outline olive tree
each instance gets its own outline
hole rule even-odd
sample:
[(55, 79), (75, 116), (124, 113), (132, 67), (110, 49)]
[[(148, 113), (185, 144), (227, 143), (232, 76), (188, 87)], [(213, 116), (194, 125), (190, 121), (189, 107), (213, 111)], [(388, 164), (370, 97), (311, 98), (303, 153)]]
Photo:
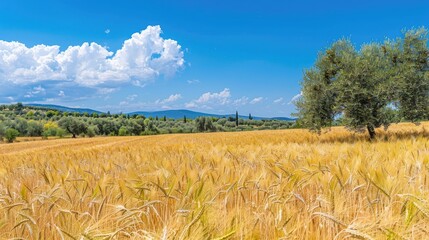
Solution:
[(353, 57), (355, 53), (355, 49), (349, 40), (342, 39), (336, 42), (324, 52), (319, 54), (314, 67), (305, 71), (302, 84), (302, 97), (295, 102), (299, 113), (295, 114), (298, 118), (299, 124), (309, 128), (311, 130), (320, 133), (322, 128), (332, 126), (334, 118), (337, 114), (335, 107), (337, 93), (334, 88), (333, 84), (338, 78), (341, 68), (342, 70), (347, 59)]
[(338, 112), (342, 113), (345, 126), (352, 130), (359, 131), (367, 130), (371, 139), (375, 137), (375, 129), (383, 125), (386, 129), (389, 125), (389, 119), (386, 110), (388, 103), (392, 101), (391, 94), (387, 85), (389, 80), (388, 67), (385, 55), (380, 45), (374, 44), (369, 44), (363, 46), (359, 53), (355, 53), (348, 56), (344, 61), (343, 67), (340, 71), (338, 78), (333, 85), (337, 96), (335, 105)]
[(58, 123), (58, 125), (62, 128), (66, 130), (71, 134), (73, 138), (76, 138), (76, 136), (86, 132), (87, 128), (86, 124), (82, 121), (78, 119), (75, 117), (63, 117)]
[(397, 88), (395, 92), (397, 100), (397, 105), (401, 117), (405, 120), (416, 122), (428, 119), (429, 115), (429, 51), (427, 43), (427, 37), (428, 31), (421, 27), (420, 29), (407, 31), (403, 40), (397, 40), (393, 48), (389, 48), (392, 52), (390, 60), (396, 66), (396, 70), (394, 80), (394, 84)]
[(320, 54), (313, 68), (305, 71), (302, 84), (302, 96), (296, 103), (298, 111), (296, 115), (299, 119), (299, 124), (313, 131), (320, 132), (322, 128), (331, 126), (336, 116), (341, 116), (343, 124), (348, 128), (355, 131), (362, 131), (367, 130), (371, 140), (376, 136), (375, 128), (382, 126), (387, 128), (392, 121), (396, 121), (397, 117), (392, 117), (392, 112), (398, 112), (401, 119), (417, 122), (429, 118), (429, 52), (427, 44), (427, 29), (420, 29), (407, 31), (404, 38), (393, 41), (386, 41), (383, 45), (374, 43), (364, 45), (357, 52), (349, 40), (341, 40), (336, 42), (324, 52)]

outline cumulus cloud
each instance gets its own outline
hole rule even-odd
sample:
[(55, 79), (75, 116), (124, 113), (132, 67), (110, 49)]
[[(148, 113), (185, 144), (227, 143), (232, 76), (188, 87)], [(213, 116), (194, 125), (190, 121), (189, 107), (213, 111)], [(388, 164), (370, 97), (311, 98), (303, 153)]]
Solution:
[(188, 108), (196, 108), (197, 106), (198, 105), (194, 102), (189, 102), (185, 104), (185, 107)]
[(64, 91), (60, 90), (62, 91), (59, 91), (58, 96), (61, 97), (65, 97), (65, 95)]
[(162, 32), (160, 26), (148, 26), (145, 30), (132, 34), (131, 38), (123, 42), (123, 47), (114, 53), (96, 43), (84, 43), (79, 46), (69, 46), (65, 51), (61, 51), (59, 46), (36, 45), (30, 48), (19, 42), (9, 42), (0, 40), (0, 82), (19, 84), (29, 84), (44, 81), (65, 81), (74, 82), (82, 86), (95, 86), (105, 83), (118, 83), (128, 82), (139, 85), (148, 80), (163, 75), (169, 76), (184, 66), (184, 55), (180, 45), (173, 39), (164, 39), (160, 36)]
[(228, 103), (230, 96), (231, 96), (230, 91), (228, 88), (225, 88), (224, 90), (218, 93), (214, 93), (208, 92), (201, 95), (196, 101), (196, 103), (200, 103), (215, 102), (219, 103), (222, 105), (226, 105), (224, 104)]
[(257, 97), (253, 99), (250, 101), (250, 104), (256, 104), (262, 101), (263, 101), (263, 97)]
[(203, 108), (211, 108), (207, 105), (225, 105), (230, 102), (230, 100), (231, 94), (229, 89), (225, 88), (223, 91), (216, 93), (207, 92), (203, 94), (197, 99), (190, 102), (185, 105), (188, 108), (202, 107)]
[(249, 99), (248, 97), (244, 96), (238, 99), (234, 100), (234, 102), (233, 102), (235, 106), (242, 106), (247, 104)]
[(181, 94), (173, 94), (171, 95), (167, 98), (162, 100), (158, 100), (157, 99), (156, 104), (164, 104), (174, 102), (182, 98)]

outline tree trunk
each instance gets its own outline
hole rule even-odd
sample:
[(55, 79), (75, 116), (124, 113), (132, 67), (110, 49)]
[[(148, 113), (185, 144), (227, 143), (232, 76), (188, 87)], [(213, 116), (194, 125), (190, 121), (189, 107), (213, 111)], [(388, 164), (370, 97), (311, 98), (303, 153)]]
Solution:
[(66, 127), (68, 131), (72, 134), (72, 138), (76, 138), (76, 134), (72, 131), (71, 131), (69, 127)]
[(367, 125), (367, 129), (370, 137), (370, 140), (373, 140), (375, 138), (376, 134), (374, 127), (371, 125)]

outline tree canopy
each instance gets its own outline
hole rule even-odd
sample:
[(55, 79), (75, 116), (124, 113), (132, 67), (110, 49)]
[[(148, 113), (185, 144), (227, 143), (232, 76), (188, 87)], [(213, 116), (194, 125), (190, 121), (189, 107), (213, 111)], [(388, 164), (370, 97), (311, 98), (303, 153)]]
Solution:
[(393, 109), (397, 111), (400, 118), (407, 121), (418, 122), (429, 118), (429, 50), (427, 44), (427, 29), (422, 28), (405, 32), (404, 37), (392, 41), (387, 41), (382, 44), (378, 43), (370, 43), (364, 45), (357, 51), (350, 40), (342, 39), (334, 43), (325, 51), (320, 53), (313, 67), (305, 71), (302, 83), (302, 96), (296, 103), (298, 111), (297, 115), (301, 125), (320, 133), (321, 129), (332, 126), (336, 118), (341, 117), (345, 126), (353, 131), (362, 131), (367, 130), (372, 140), (375, 136), (375, 129), (383, 125), (386, 129), (394, 119), (391, 115)]

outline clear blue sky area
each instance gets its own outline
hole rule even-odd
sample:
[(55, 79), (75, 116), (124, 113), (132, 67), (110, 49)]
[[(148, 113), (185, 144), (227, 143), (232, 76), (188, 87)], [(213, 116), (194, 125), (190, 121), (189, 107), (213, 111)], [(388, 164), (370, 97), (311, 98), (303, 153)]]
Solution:
[[(141, 1), (88, 1), (78, 0), (52, 1), (16, 0), (0, 1), (0, 103), (20, 102), (57, 104), (73, 107), (85, 107), (114, 112), (127, 112), (141, 110), (188, 109), (213, 113), (231, 113), (237, 110), (244, 115), (250, 113), (255, 116), (288, 116), (296, 110), (291, 100), (300, 93), (300, 85), (303, 69), (311, 67), (318, 53), (338, 38), (349, 37), (358, 47), (364, 43), (400, 37), (402, 30), (429, 25), (429, 0), (389, 1), (314, 1), (307, 0), (301, 1), (225, 1), (167, 1), (163, 0)], [(83, 46), (84, 42), (89, 42), (89, 47)], [(37, 49), (33, 46), (44, 44)], [(75, 46), (74, 52), (68, 47)], [(58, 46), (54, 51), (50, 46)], [(129, 45), (123, 43), (128, 40)]]

